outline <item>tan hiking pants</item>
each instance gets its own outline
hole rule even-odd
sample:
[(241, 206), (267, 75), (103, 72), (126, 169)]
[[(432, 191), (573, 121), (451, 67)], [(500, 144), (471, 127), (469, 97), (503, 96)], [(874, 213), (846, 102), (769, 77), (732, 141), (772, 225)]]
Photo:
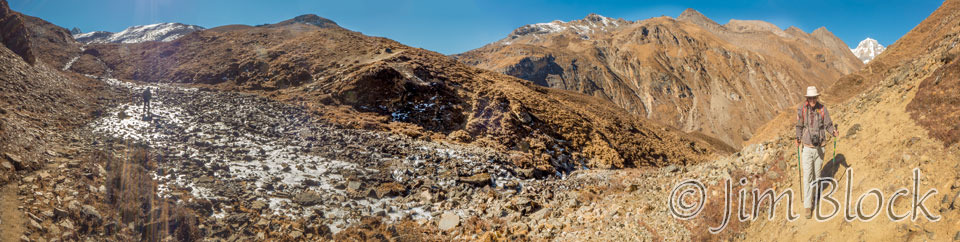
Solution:
[(824, 151), (822, 147), (811, 147), (803, 146), (802, 151), (801, 168), (802, 176), (804, 195), (803, 202), (804, 208), (812, 208), (817, 197), (813, 194), (817, 191), (814, 189), (816, 185), (815, 181), (821, 177), (821, 169), (823, 162)]

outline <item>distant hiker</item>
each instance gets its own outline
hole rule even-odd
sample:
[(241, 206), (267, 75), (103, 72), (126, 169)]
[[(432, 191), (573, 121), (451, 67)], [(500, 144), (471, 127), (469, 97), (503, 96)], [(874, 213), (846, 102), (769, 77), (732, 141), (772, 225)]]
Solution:
[(145, 118), (149, 116), (150, 112), (150, 105), (151, 93), (150, 88), (145, 88), (142, 94), (143, 106), (143, 114)]
[(828, 133), (836, 137), (838, 133), (825, 106), (818, 102), (819, 94), (815, 86), (809, 86), (805, 95), (806, 101), (797, 109), (798, 121), (796, 126), (797, 144), (798, 146), (802, 145), (801, 161), (803, 192), (804, 190), (803, 204), (806, 211), (806, 218), (811, 218), (815, 207), (816, 194), (811, 191), (814, 183), (820, 176), (824, 153), (823, 146), (825, 143), (825, 135)]

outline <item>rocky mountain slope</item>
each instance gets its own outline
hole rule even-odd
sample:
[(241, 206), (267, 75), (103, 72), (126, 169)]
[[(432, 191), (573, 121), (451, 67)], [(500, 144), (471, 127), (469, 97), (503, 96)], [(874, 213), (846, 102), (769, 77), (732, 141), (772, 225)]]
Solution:
[[(449, 239), (458, 236), (477, 236), (478, 231), (493, 231), (511, 221), (531, 227), (548, 225), (542, 220), (530, 220), (524, 216), (540, 210), (542, 203), (568, 201), (542, 196), (562, 191), (578, 193), (561, 178), (582, 169), (677, 165), (701, 163), (723, 148), (630, 115), (601, 99), (537, 86), (518, 79), (466, 66), (440, 54), (404, 46), (390, 40), (363, 36), (315, 16), (303, 16), (277, 24), (257, 27), (227, 26), (190, 34), (172, 42), (89, 44), (62, 69), (45, 64), (31, 66), (6, 48), (2, 51), (5, 89), (2, 130), (4, 180), (15, 181), (2, 188), (0, 220), (4, 237), (33, 240), (104, 238), (118, 240), (193, 240), (204, 238), (259, 240), (362, 239), (373, 233), (377, 236)], [(154, 115), (141, 118), (138, 100), (129, 98), (149, 86), (156, 95)], [(96, 76), (105, 74), (134, 80), (124, 81)], [(31, 32), (23, 32), (26, 43), (35, 43)], [(538, 230), (536, 236), (548, 236), (553, 230)], [(45, 48), (67, 48), (51, 42)], [(516, 230), (518, 238), (531, 237)], [(498, 220), (480, 224), (481, 218)]]
[(206, 29), (200, 26), (177, 23), (160, 23), (156, 24), (144, 25), (130, 27), (120, 32), (114, 33), (103, 31), (96, 31), (87, 33), (73, 34), (73, 38), (82, 43), (88, 44), (91, 43), (138, 43), (150, 41), (169, 42), (193, 32)]
[[(922, 195), (930, 188), (938, 191), (923, 202), (931, 215), (939, 217), (938, 222), (927, 219), (922, 211), (916, 210), (917, 220), (891, 221), (886, 212), (869, 222), (845, 222), (841, 216), (825, 222), (808, 221), (793, 223), (776, 220), (772, 222), (756, 223), (745, 230), (742, 236), (756, 240), (781, 240), (786, 237), (796, 241), (822, 240), (833, 241), (871, 240), (932, 241), (956, 240), (960, 235), (956, 227), (960, 217), (960, 166), (960, 147), (957, 143), (957, 124), (951, 120), (958, 118), (956, 87), (960, 79), (956, 76), (960, 38), (960, 1), (949, 0), (860, 71), (844, 77), (825, 94), (826, 102), (840, 127), (841, 132), (835, 158), (825, 161), (826, 176), (837, 177), (846, 166), (853, 169), (852, 184), (848, 189), (845, 184), (848, 178), (843, 177), (834, 198), (840, 198), (849, 189), (853, 196), (859, 196), (871, 189), (878, 189), (888, 197), (898, 189), (907, 188)], [(793, 117), (785, 115), (766, 126), (776, 126), (775, 131), (780, 137), (791, 137)], [(900, 214), (913, 208), (912, 202), (883, 203), (885, 211), (891, 206), (895, 213)], [(920, 172), (918, 183), (914, 185), (914, 169)], [(781, 186), (797, 186), (795, 179), (788, 181)], [(825, 213), (832, 211), (833, 207), (828, 205), (823, 208)], [(864, 206), (865, 211), (876, 209), (874, 205)], [(853, 208), (843, 205), (853, 213)], [(826, 153), (832, 153), (832, 146)]]
[[(223, 26), (191, 34), (172, 42), (151, 42), (135, 44), (96, 44), (87, 46), (89, 54), (103, 61), (115, 77), (152, 82), (196, 83), (214, 85), (220, 88), (265, 92), (284, 100), (346, 106), (358, 111), (375, 114), (391, 122), (410, 123), (426, 132), (455, 137), (467, 137), (464, 141), (525, 153), (516, 161), (525, 167), (548, 172), (579, 167), (629, 167), (639, 165), (662, 165), (671, 162), (694, 162), (714, 148), (697, 139), (630, 115), (597, 99), (572, 93), (544, 88), (508, 76), (469, 67), (437, 53), (408, 47), (387, 39), (371, 37), (347, 30), (316, 17), (307, 15), (274, 25), (260, 26)], [(97, 71), (77, 70), (96, 75)]]
[[(515, 240), (747, 240), (751, 241), (812, 240), (949, 240), (958, 236), (960, 180), (956, 121), (960, 30), (960, 1), (950, 0), (880, 57), (826, 89), (823, 97), (842, 130), (837, 150), (828, 147), (825, 174), (836, 177), (844, 166), (854, 168), (852, 187), (855, 197), (874, 187), (889, 195), (901, 188), (911, 190), (913, 167), (922, 172), (918, 189), (938, 188), (939, 192), (924, 203), (943, 220), (890, 222), (881, 215), (870, 222), (844, 222), (841, 216), (825, 222), (806, 220), (786, 221), (781, 205), (774, 220), (731, 218), (730, 225), (718, 235), (707, 232), (722, 221), (723, 183), (731, 180), (733, 192), (797, 187), (791, 112), (779, 114), (752, 136), (752, 140), (735, 154), (725, 155), (721, 146), (632, 115), (600, 98), (544, 87), (506, 75), (471, 67), (439, 54), (346, 30), (323, 18), (309, 14), (273, 25), (251, 26), (231, 25), (192, 33), (171, 42), (90, 44), (66, 57), (66, 69), (43, 58), (31, 65), (13, 47), (37, 54), (36, 48), (66, 49), (76, 42), (34, 40), (58, 35), (53, 27), (31, 28), (28, 20), (0, 26), (13, 41), (0, 49), (0, 237), (32, 241), (187, 241), (208, 240), (251, 241), (386, 240), (390, 241)], [(824, 58), (807, 64), (840, 66), (852, 58), (830, 59), (825, 52), (850, 51), (823, 29), (808, 34), (753, 21), (733, 21), (726, 25), (713, 25), (689, 10), (680, 21), (663, 18), (639, 25), (592, 15), (586, 20), (535, 26), (516, 32), (509, 45), (539, 41), (559, 33), (583, 40), (596, 40), (597, 34), (647, 27), (647, 35), (680, 36), (657, 60), (664, 63), (694, 45), (704, 51), (701, 64), (725, 54), (740, 57), (742, 67), (763, 73), (763, 65), (791, 63), (761, 45), (790, 35), (799, 60), (812, 50)], [(672, 216), (668, 202), (674, 184), (694, 178), (709, 186), (703, 194), (707, 204), (699, 217), (684, 221)], [(154, 93), (153, 114), (145, 117), (137, 94), (149, 87)], [(895, 213), (907, 212), (913, 207), (908, 194), (893, 203)], [(647, 41), (669, 47), (673, 38), (648, 37)], [(806, 49), (800, 43), (819, 43), (820, 49)], [(14, 13), (0, 0), (0, 13)], [(705, 63), (700, 73), (712, 73)]]
[[(3, 171), (0, 177), (0, 185), (16, 175), (15, 171), (36, 169), (43, 165), (42, 151), (50, 148), (46, 141), (56, 139), (55, 131), (81, 125), (93, 117), (101, 104), (100, 98), (110, 96), (102, 84), (93, 80), (74, 73), (62, 73), (46, 64), (30, 63), (30, 54), (40, 53), (46, 49), (41, 42), (33, 40), (37, 35), (30, 32), (38, 29), (29, 22), (31, 17), (10, 10), (5, 1), (0, 1), (0, 13), (6, 14), (8, 22), (4, 26), (4, 40), (9, 40), (6, 47), (0, 49), (0, 85), (0, 142), (0, 160)], [(98, 95), (89, 95), (92, 91), (98, 89), (106, 91)], [(9, 20), (24, 19), (28, 19), (17, 24)], [(19, 53), (11, 50), (20, 48)]]
[(807, 33), (792, 27), (784, 31), (767, 22), (732, 20), (727, 25), (720, 25), (693, 10), (687, 10), (677, 18), (661, 17), (633, 22), (591, 15), (581, 20), (528, 25), (517, 29), (506, 38), (478, 49), (454, 56), (464, 63), (522, 78), (539, 85), (576, 91), (610, 100), (630, 112), (650, 118), (688, 132), (699, 131), (735, 147), (751, 137), (756, 128), (777, 115), (776, 111), (791, 105), (800, 99), (799, 90), (809, 85), (825, 87), (841, 76), (859, 69), (862, 64), (850, 53), (845, 44), (823, 28)]
[(875, 39), (867, 38), (859, 43), (857, 47), (851, 50), (857, 58), (861, 60), (865, 64), (869, 63), (872, 60), (886, 49), (883, 45), (879, 44)]
[(0, 7), (0, 27), (3, 31), (2, 41), (6, 47), (14, 52), (31, 65), (39, 61), (55, 68), (60, 68), (70, 62), (71, 58), (77, 56), (82, 52), (81, 45), (72, 38), (69, 31), (39, 18), (25, 15), (11, 10), (4, 1)]

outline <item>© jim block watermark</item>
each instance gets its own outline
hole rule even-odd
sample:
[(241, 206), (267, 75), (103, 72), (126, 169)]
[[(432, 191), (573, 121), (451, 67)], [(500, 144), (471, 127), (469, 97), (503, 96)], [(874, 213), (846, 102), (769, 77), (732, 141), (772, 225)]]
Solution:
[[(816, 196), (814, 218), (821, 222), (831, 220), (843, 210), (843, 219), (847, 221), (871, 221), (884, 211), (889, 220), (896, 222), (904, 220), (909, 217), (911, 221), (916, 221), (921, 215), (926, 219), (937, 223), (942, 217), (933, 214), (924, 204), (925, 199), (938, 193), (936, 188), (929, 189), (921, 197), (919, 190), (921, 172), (919, 168), (913, 169), (913, 178), (912, 189), (900, 188), (885, 200), (885, 195), (880, 189), (874, 188), (868, 190), (859, 196), (853, 210), (851, 211), (853, 168), (846, 168), (845, 175), (845, 194), (842, 208), (840, 201), (833, 197), (838, 185), (837, 181), (831, 177), (821, 178), (810, 184), (812, 191), (817, 192)], [(773, 220), (776, 214), (776, 208), (785, 200), (786, 206), (787, 220), (792, 222), (800, 217), (793, 212), (794, 198), (794, 191), (791, 187), (778, 194), (771, 187), (761, 192), (758, 188), (752, 188), (752, 209), (744, 209), (748, 192), (742, 188), (738, 190), (738, 203), (737, 218), (740, 222), (753, 221), (759, 217), (760, 207), (765, 201), (768, 208), (768, 220)], [(707, 202), (706, 188), (699, 180), (687, 179), (676, 184), (670, 194), (668, 203), (670, 211), (676, 219), (687, 220), (697, 217), (703, 210)], [(731, 191), (733, 182), (729, 179), (724, 182), (724, 191), (723, 218), (719, 225), (707, 228), (709, 232), (715, 234), (722, 232), (730, 222), (734, 195)], [(894, 205), (898, 199), (906, 199), (912, 197), (912, 209), (908, 211), (895, 211)], [(871, 211), (863, 205), (876, 201)], [(832, 211), (826, 213), (823, 204), (829, 204)], [(747, 178), (741, 178), (739, 182), (741, 186), (747, 184)], [(824, 188), (829, 188), (828, 192), (823, 192)]]

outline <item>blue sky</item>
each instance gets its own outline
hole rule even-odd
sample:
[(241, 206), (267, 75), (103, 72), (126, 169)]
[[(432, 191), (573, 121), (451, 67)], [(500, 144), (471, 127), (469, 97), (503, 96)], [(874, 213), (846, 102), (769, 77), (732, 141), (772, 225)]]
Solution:
[(942, 0), (894, 1), (783, 1), (779, 0), (757, 1), (689, 1), (683, 0), (661, 1), (590, 1), (448, 0), (355, 0), (321, 1), (294, 0), (286, 1), (208, 0), (8, 0), (13, 10), (39, 17), (66, 28), (78, 27), (85, 32), (100, 30), (116, 32), (130, 26), (164, 22), (178, 22), (203, 26), (208, 28), (228, 24), (245, 24), (252, 25), (278, 22), (301, 14), (312, 13), (333, 20), (343, 27), (369, 35), (387, 37), (409, 45), (449, 54), (460, 53), (503, 38), (516, 28), (526, 24), (563, 20), (581, 19), (591, 12), (609, 17), (636, 20), (664, 15), (676, 17), (686, 8), (694, 8), (722, 25), (731, 19), (753, 19), (769, 21), (783, 28), (795, 26), (809, 32), (823, 25), (849, 45), (854, 46), (865, 37), (872, 37), (887, 47), (914, 27), (942, 4)]

